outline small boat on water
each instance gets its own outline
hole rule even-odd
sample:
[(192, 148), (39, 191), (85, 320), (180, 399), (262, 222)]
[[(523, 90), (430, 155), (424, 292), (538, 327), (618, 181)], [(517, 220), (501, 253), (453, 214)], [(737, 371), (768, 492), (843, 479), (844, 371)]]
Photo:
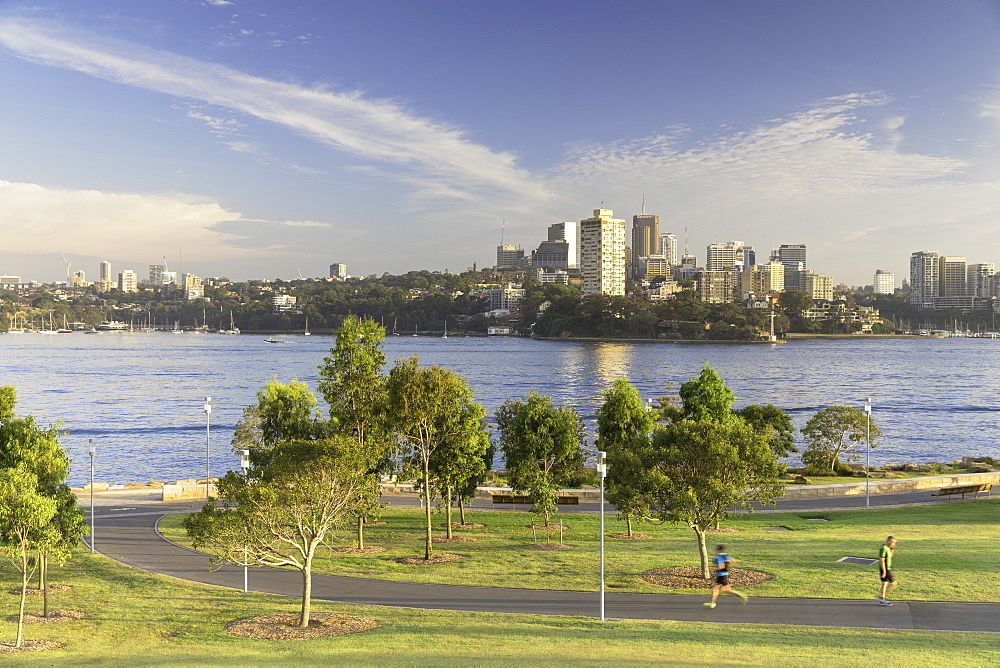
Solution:
[(264, 340), (265, 342), (270, 343), (284, 343), (284, 340), (276, 338), (272, 336), (265, 339)]
[(128, 324), (124, 322), (112, 320), (103, 322), (96, 328), (100, 331), (128, 331)]

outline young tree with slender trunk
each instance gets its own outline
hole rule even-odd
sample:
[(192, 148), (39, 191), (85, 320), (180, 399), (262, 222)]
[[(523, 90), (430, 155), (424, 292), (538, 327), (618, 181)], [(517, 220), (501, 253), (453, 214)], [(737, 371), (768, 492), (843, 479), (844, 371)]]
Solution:
[(481, 465), (482, 455), (479, 451), (479, 465), (474, 461), (476, 448), (485, 447), (480, 421), (486, 415), (481, 406), (472, 400), (472, 392), (465, 380), (454, 372), (439, 366), (419, 367), (417, 357), (399, 360), (390, 371), (387, 386), (394, 431), (401, 445), (406, 469), (418, 475), (425, 504), (426, 534), (424, 559), (430, 560), (433, 555), (432, 530), (432, 501), (436, 487), (438, 468), (445, 466), (439, 454), (449, 450), (454, 453), (454, 445), (459, 444), (473, 455), (463, 457), (468, 467)]
[(597, 438), (595, 444), (597, 450), (607, 452), (608, 470), (606, 481), (607, 501), (615, 506), (627, 525), (627, 536), (633, 536), (633, 521), (648, 516), (648, 501), (639, 492), (636, 479), (646, 473), (637, 454), (647, 446), (653, 427), (656, 423), (656, 414), (644, 404), (637, 390), (624, 378), (619, 378), (605, 391), (603, 403), (597, 414)]
[(833, 475), (841, 457), (845, 456), (852, 461), (861, 458), (857, 448), (868, 445), (869, 436), (872, 449), (877, 446), (882, 433), (873, 420), (861, 409), (843, 405), (837, 405), (822, 409), (809, 419), (801, 431), (808, 444), (802, 458), (804, 463), (818, 474)]
[(387, 425), (386, 413), (388, 401), (385, 370), (386, 359), (382, 350), (385, 334), (384, 328), (370, 319), (348, 315), (336, 333), (336, 343), (319, 368), (319, 388), (328, 404), (332, 430), (350, 436), (358, 443), (359, 453), (366, 461), (372, 501), (368, 507), (362, 509), (357, 521), (357, 547), (362, 550), (365, 546), (364, 526), (382, 507), (377, 503), (381, 493), (381, 476), (392, 471), (394, 463), (395, 445)]
[(0, 469), (0, 548), (10, 562), (21, 574), (21, 585), (15, 646), (21, 648), (23, 640), (23, 619), (29, 580), (32, 568), (31, 553), (59, 542), (60, 537), (52, 523), (58, 511), (56, 501), (38, 493), (39, 482), (35, 474), (21, 467)]
[(344, 436), (335, 436), (327, 440), (280, 442), (271, 452), (267, 465), (251, 468), (247, 476), (230, 471), (218, 483), (217, 495), (198, 512), (185, 519), (184, 526), (196, 548), (207, 547), (213, 554), (213, 562), (294, 568), (302, 574), (302, 595), (299, 624), (303, 628), (309, 625), (313, 564), (318, 548), (329, 543), (335, 529), (345, 525), (366, 501), (364, 495), (365, 475), (356, 457), (353, 440)]
[(496, 412), (500, 446), (509, 475), (509, 483), (515, 491), (528, 492), (533, 502), (532, 512), (543, 515), (546, 528), (550, 525), (550, 515), (556, 511), (557, 490), (580, 473), (583, 462), (582, 444), (585, 431), (581, 418), (571, 407), (556, 407), (549, 398), (532, 391), (524, 400), (507, 399)]

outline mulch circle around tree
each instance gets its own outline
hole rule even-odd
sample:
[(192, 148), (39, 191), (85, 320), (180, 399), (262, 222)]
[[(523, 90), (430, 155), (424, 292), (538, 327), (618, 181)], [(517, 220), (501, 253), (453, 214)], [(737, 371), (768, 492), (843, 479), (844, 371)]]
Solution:
[(460, 543), (475, 542), (477, 539), (473, 537), (463, 536), (453, 536), (452, 538), (438, 537), (432, 538), (432, 543), (442, 543), (446, 544), (451, 543)]
[(21, 653), (41, 651), (60, 648), (65, 646), (65, 643), (45, 640), (38, 641), (30, 640), (24, 640), (19, 648), (14, 646), (14, 642), (0, 642), (0, 655), (9, 654), (17, 654)]
[(524, 546), (525, 549), (540, 551), (553, 551), (574, 549), (572, 547), (564, 544), (558, 543), (545, 542), (543, 543), (536, 543)]
[[(49, 595), (63, 593), (70, 590), (72, 586), (66, 585), (48, 585), (47, 589)], [(41, 589), (29, 587), (26, 591), (26, 597), (33, 597), (42, 596), (43, 592)], [(19, 588), (9, 591), (10, 594), (20, 596), (22, 590)]]
[(483, 528), (485, 525), (481, 523), (467, 523), (453, 522), (451, 525), (453, 529), (476, 529)]
[(394, 560), (398, 563), (409, 565), (431, 565), (444, 563), (461, 560), (463, 558), (461, 555), (449, 554), (437, 554), (428, 559), (421, 556), (401, 557)]
[(270, 640), (302, 640), (340, 636), (374, 630), (379, 624), (373, 619), (358, 616), (328, 613), (311, 614), (308, 627), (302, 628), (298, 626), (299, 615), (295, 613), (275, 613), (238, 620), (226, 624), (225, 631), (231, 635), (244, 638)]
[(630, 535), (626, 533), (616, 533), (614, 534), (608, 534), (609, 538), (634, 540), (647, 539), (653, 538), (649, 534), (634, 533)]
[(568, 526), (557, 524), (550, 524), (547, 528), (541, 524), (536, 525), (527, 525), (527, 528), (534, 528), (539, 531), (549, 531), (568, 530)]
[(386, 551), (387, 548), (379, 546), (368, 546), (364, 548), (359, 548), (352, 546), (342, 547), (334, 548), (334, 552), (342, 554), (354, 555), (369, 554), (377, 554)]
[[(642, 579), (652, 584), (668, 587), (696, 589), (711, 588), (715, 583), (714, 578), (702, 579), (700, 567), (668, 567), (646, 571), (641, 574)], [(730, 582), (734, 587), (747, 586), (761, 583), (773, 579), (772, 575), (753, 570), (734, 568), (729, 571)]]
[[(82, 612), (67, 610), (55, 610), (50, 612), (48, 618), (39, 613), (25, 613), (23, 620), (24, 624), (50, 624), (71, 621), (83, 618), (85, 616)], [(17, 623), (18, 615), (11, 615), (6, 618), (6, 622)]]
[[(384, 521), (366, 521), (364, 524), (365, 527), (376, 526), (385, 526), (387, 523)], [(359, 524), (356, 522), (351, 522), (350, 525), (352, 526), (356, 526)]]
[(739, 533), (743, 530), (729, 527), (718, 527), (720, 528), (711, 529), (707, 530), (706, 533), (715, 534), (722, 534)]

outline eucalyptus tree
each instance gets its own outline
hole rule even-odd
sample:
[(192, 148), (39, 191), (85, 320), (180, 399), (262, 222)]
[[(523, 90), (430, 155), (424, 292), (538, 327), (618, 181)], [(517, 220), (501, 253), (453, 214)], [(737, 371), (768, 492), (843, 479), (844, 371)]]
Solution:
[(546, 527), (550, 524), (550, 515), (556, 511), (557, 489), (571, 482), (580, 473), (583, 461), (582, 445), (585, 431), (582, 419), (571, 407), (555, 406), (550, 398), (532, 391), (524, 400), (507, 399), (496, 412), (500, 446), (509, 476), (509, 483), (514, 490), (528, 493), (533, 503), (532, 512), (543, 515)]
[(863, 410), (841, 404), (822, 409), (806, 422), (800, 431), (808, 443), (802, 458), (804, 464), (820, 474), (833, 474), (842, 456), (855, 461), (860, 458), (859, 445), (877, 447), (882, 432)]
[(387, 415), (388, 399), (385, 370), (386, 359), (382, 350), (385, 334), (384, 328), (372, 319), (348, 315), (337, 332), (335, 345), (319, 367), (319, 388), (328, 404), (331, 426), (335, 432), (350, 436), (357, 444), (359, 458), (367, 473), (371, 505), (361, 508), (357, 521), (357, 543), (359, 550), (365, 547), (364, 525), (379, 509), (378, 499), (381, 493), (381, 476), (392, 471), (395, 446)]
[(649, 407), (645, 406), (639, 393), (625, 378), (619, 378), (604, 392), (604, 401), (597, 413), (597, 436), (595, 444), (597, 450), (607, 452), (609, 466), (606, 480), (608, 501), (616, 507), (627, 525), (627, 536), (633, 536), (633, 521), (645, 517), (648, 512), (648, 502), (642, 495), (636, 482), (645, 472), (639, 453), (647, 447), (651, 432), (656, 422), (656, 415)]
[(708, 530), (716, 527), (734, 510), (753, 511), (752, 502), (771, 503), (784, 492), (784, 484), (777, 479), (783, 468), (774, 455), (769, 434), (759, 432), (731, 410), (733, 394), (711, 367), (705, 364), (700, 374), (680, 387), (681, 406), (669, 412), (669, 422), (656, 428), (648, 446), (638, 454), (646, 474), (638, 479), (639, 493), (648, 498), (651, 516), (661, 521), (682, 522), (696, 534), (702, 577), (709, 578), (709, 560), (705, 536)]
[(23, 619), (29, 579), (35, 562), (31, 559), (32, 551), (41, 551), (61, 540), (57, 530), (52, 524), (58, 510), (56, 501), (38, 492), (39, 484), (37, 476), (23, 467), (0, 468), (0, 549), (21, 576), (21, 586), (16, 629), (15, 647), (21, 647), (23, 639)]
[(397, 361), (389, 373), (387, 383), (388, 399), (394, 432), (400, 445), (405, 468), (419, 476), (419, 484), (425, 500), (426, 537), (424, 558), (430, 560), (433, 554), (431, 500), (438, 485), (447, 485), (450, 474), (445, 464), (448, 453), (454, 454), (458, 448), (463, 451), (462, 459), (466, 466), (480, 466), (482, 461), (482, 452), (487, 446), (481, 428), (481, 421), (485, 414), (481, 406), (473, 401), (472, 392), (465, 380), (455, 372), (439, 366), (420, 367), (417, 357)]
[[(452, 519), (453, 499), (467, 497), (470, 486), (473, 494), (477, 483), (483, 479), (490, 466), (486, 455), (492, 452), (488, 433), (481, 428), (486, 416), (485, 409), (479, 404), (468, 400), (455, 407), (458, 413), (455, 417), (456, 428), (442, 435), (440, 446), (435, 449), (429, 464), (431, 483), (442, 500), (442, 504), (446, 510), (446, 538), (451, 539), (453, 534)], [(461, 518), (463, 525), (465, 521), (463, 505)]]
[(293, 379), (285, 385), (275, 378), (268, 382), (264, 389), (257, 392), (257, 403), (244, 409), (242, 418), (238, 422), (231, 443), (234, 451), (249, 449), (251, 462), (258, 466), (265, 465), (276, 447), (282, 443), (295, 440), (315, 440), (323, 437), (328, 430), (328, 426), (321, 416), (317, 399), (305, 382)]
[(798, 449), (794, 445), (794, 435), (795, 430), (790, 417), (785, 411), (771, 404), (762, 405), (752, 404), (741, 409), (733, 410), (735, 414), (745, 420), (759, 433), (765, 433), (769, 435), (772, 450), (776, 457), (786, 457), (793, 453), (797, 453)]
[(188, 516), (183, 524), (195, 547), (207, 547), (214, 555), (211, 561), (260, 566), (291, 567), (303, 575), (299, 624), (303, 628), (309, 625), (313, 562), (320, 546), (329, 546), (335, 529), (344, 526), (366, 504), (364, 467), (359, 465), (353, 440), (341, 435), (312, 441), (282, 441), (273, 448), (265, 464), (252, 466), (246, 475), (230, 471), (218, 483), (216, 496), (203, 506), (200, 512)]

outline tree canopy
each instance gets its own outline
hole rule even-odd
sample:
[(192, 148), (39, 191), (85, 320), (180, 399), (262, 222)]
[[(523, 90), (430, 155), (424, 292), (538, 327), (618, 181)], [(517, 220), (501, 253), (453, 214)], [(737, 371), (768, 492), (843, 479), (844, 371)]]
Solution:
[[(859, 408), (842, 405), (836, 405), (822, 409), (809, 419), (800, 431), (807, 442), (807, 447), (802, 457), (804, 464), (816, 474), (834, 474), (842, 456), (854, 461), (860, 459), (859, 446), (866, 445), (869, 435), (869, 420), (867, 414)], [(879, 438), (883, 435), (872, 419), (870, 425), (871, 448), (877, 447)]]

